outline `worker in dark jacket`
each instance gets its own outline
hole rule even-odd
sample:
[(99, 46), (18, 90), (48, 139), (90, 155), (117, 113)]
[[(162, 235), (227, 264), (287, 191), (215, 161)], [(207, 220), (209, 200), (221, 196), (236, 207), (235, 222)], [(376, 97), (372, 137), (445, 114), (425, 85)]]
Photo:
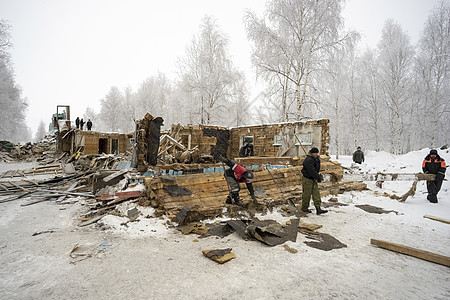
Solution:
[(87, 126), (87, 130), (90, 131), (92, 127), (92, 122), (89, 118), (86, 124)]
[(80, 125), (80, 120), (78, 116), (75, 121), (76, 127), (78, 130)]
[(434, 181), (427, 181), (427, 186), (428, 194), (427, 199), (432, 203), (438, 203), (437, 195), (440, 190), (445, 176), (446, 168), (445, 160), (439, 156), (437, 150), (432, 149), (428, 155), (425, 158), (422, 165), (423, 172), (429, 174), (435, 174), (436, 176)]
[(242, 147), (240, 148), (239, 153), (239, 157), (243, 157), (254, 156), (253, 144), (251, 143), (247, 143), (249, 144), (246, 144)]
[(357, 149), (353, 154), (353, 161), (356, 163), (360, 164), (365, 161), (364, 154), (361, 150), (361, 147), (357, 147)]
[(233, 204), (233, 199), (235, 204), (241, 206), (245, 206), (240, 200), (239, 194), (240, 188), (240, 183), (246, 183), (247, 188), (255, 204), (258, 204), (257, 200), (255, 196), (253, 187), (252, 182), (254, 178), (253, 172), (247, 170), (243, 167), (235, 162), (227, 159), (223, 160), (229, 168), (225, 170), (225, 174), (224, 175), (228, 185), (230, 194), (227, 196), (226, 203), (229, 204)]
[(312, 196), (315, 208), (318, 215), (328, 212), (329, 211), (321, 209), (321, 203), (320, 192), (317, 184), (323, 181), (323, 177), (319, 174), (320, 168), (320, 162), (319, 151), (317, 148), (313, 147), (309, 152), (305, 159), (303, 163), (302, 174), (303, 175), (302, 182), (302, 211), (308, 213), (313, 212), (309, 209), (309, 205), (311, 197)]

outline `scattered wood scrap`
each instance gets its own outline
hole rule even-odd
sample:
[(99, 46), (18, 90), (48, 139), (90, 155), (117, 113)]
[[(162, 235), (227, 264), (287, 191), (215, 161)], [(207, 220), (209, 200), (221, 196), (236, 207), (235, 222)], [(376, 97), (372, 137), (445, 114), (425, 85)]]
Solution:
[(443, 223), (450, 224), (450, 220), (434, 216), (430, 215), (425, 215), (422, 217), (426, 218), (436, 221), (442, 222)]
[(385, 249), (404, 254), (408, 255), (425, 260), (450, 267), (450, 257), (445, 256), (427, 251), (422, 250), (403, 245), (390, 242), (376, 239), (371, 239), (370, 242), (371, 244)]
[(334, 249), (344, 248), (348, 246), (346, 245), (341, 242), (332, 236), (328, 234), (324, 233), (309, 231), (304, 231), (302, 230), (301, 232), (306, 235), (306, 238), (312, 239), (316, 241), (305, 241), (304, 243), (310, 247), (318, 249), (325, 251), (330, 251)]
[(311, 231), (313, 231), (323, 227), (322, 225), (316, 224), (312, 224), (306, 223), (302, 221), (300, 221), (298, 227), (300, 230), (305, 229)]
[(355, 205), (355, 207), (359, 208), (369, 213), (380, 214), (386, 214), (392, 212), (396, 213), (398, 216), (398, 212), (393, 210), (385, 210), (382, 208), (366, 204), (361, 204), (363, 205)]
[(223, 264), (237, 257), (236, 256), (232, 251), (232, 248), (228, 248), (226, 249), (222, 249), (206, 250), (202, 250), (203, 255), (208, 258), (220, 264)]

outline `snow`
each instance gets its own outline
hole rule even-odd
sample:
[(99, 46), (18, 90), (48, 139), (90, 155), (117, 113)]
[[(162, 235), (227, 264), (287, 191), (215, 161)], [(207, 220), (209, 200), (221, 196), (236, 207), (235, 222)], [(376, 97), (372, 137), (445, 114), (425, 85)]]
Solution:
[[(332, 235), (348, 247), (325, 251), (308, 247), (304, 242), (310, 240), (299, 233), (296, 242), (286, 242), (289, 247), (296, 249), (298, 253), (288, 253), (283, 246), (268, 247), (257, 241), (245, 241), (235, 233), (223, 238), (211, 237), (199, 239), (197, 235), (183, 235), (170, 225), (165, 218), (155, 217), (153, 208), (137, 206), (137, 203), (123, 203), (117, 211), (123, 215), (136, 206), (141, 213), (136, 222), (125, 217), (110, 215), (103, 218), (96, 227), (74, 227), (74, 220), (83, 208), (80, 204), (61, 206), (46, 202), (26, 207), (20, 207), (21, 202), (0, 203), (0, 260), (2, 267), (0, 274), (0, 299), (46, 298), (75, 298), (98, 299), (121, 298), (184, 299), (332, 299), (448, 299), (450, 275), (448, 267), (376, 247), (370, 244), (370, 239), (384, 240), (450, 257), (450, 225), (424, 218), (426, 214), (450, 220), (450, 183), (445, 180), (438, 196), (439, 202), (434, 204), (427, 202), (425, 182), (420, 181), (415, 195), (402, 203), (383, 196), (383, 192), (402, 194), (411, 187), (412, 181), (385, 181), (381, 190), (372, 182), (366, 182), (369, 190), (347, 192), (334, 197), (348, 206), (331, 207), (326, 215), (309, 214), (302, 222), (323, 225), (317, 231)], [(387, 172), (398, 173), (420, 173), (423, 159), (428, 153), (429, 148), (395, 156), (385, 152), (367, 151), (365, 161), (358, 172), (365, 173)], [(77, 242), (88, 249), (107, 242), (107, 251), (75, 264), (70, 264), (71, 260), (65, 253)], [(232, 248), (237, 257), (224, 265), (219, 265), (202, 256), (201, 249)], [(385, 214), (370, 214), (354, 205), (367, 204), (395, 211)], [(256, 216), (262, 219), (273, 219), (283, 224), (291, 218), (282, 216), (278, 209), (268, 214)], [(348, 168), (352, 165), (351, 156), (340, 156), (338, 161)], [(31, 237), (32, 232), (51, 229), (56, 232)], [(450, 155), (447, 150), (439, 150), (439, 154), (448, 162)], [(332, 196), (321, 199), (325, 203)]]

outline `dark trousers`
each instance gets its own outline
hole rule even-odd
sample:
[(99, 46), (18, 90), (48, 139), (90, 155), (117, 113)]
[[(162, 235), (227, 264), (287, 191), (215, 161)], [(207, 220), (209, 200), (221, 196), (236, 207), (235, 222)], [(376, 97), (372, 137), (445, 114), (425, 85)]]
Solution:
[(311, 179), (307, 178), (303, 176), (302, 179), (302, 208), (300, 208), (304, 211), (308, 209), (311, 197), (312, 196), (314, 204), (316, 207), (321, 205), (320, 190), (319, 192), (318, 184), (317, 182)]
[(436, 179), (433, 181), (427, 181), (427, 188), (428, 194), (427, 199), (431, 202), (436, 203), (437, 201), (437, 195), (441, 188), (443, 180), (444, 179), (440, 177), (442, 176), (436, 176)]
[(229, 188), (230, 188), (230, 194), (238, 194), (240, 190), (240, 186), (235, 177), (234, 172), (234, 171), (230, 169), (226, 169), (224, 173), (225, 178)]

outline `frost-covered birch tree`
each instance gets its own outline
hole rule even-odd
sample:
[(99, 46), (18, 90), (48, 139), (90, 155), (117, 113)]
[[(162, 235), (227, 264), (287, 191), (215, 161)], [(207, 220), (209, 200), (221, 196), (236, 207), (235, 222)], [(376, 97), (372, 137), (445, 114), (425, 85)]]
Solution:
[(101, 104), (101, 110), (99, 115), (99, 119), (101, 123), (101, 127), (108, 131), (117, 132), (120, 128), (121, 116), (123, 115), (122, 112), (123, 95), (117, 87), (112, 87), (105, 97), (104, 99), (100, 100)]
[[(186, 95), (187, 105), (181, 105), (185, 109), (191, 111), (186, 113), (192, 115), (192, 111), (198, 112), (200, 124), (223, 124), (230, 117), (230, 105), (242, 93), (236, 91), (236, 82), (241, 80), (241, 73), (235, 69), (228, 52), (228, 47), (229, 41), (227, 36), (222, 32), (217, 24), (215, 19), (209, 16), (205, 16), (200, 26), (200, 33), (194, 37), (187, 47), (185, 56), (180, 59), (178, 64), (180, 77), (178, 87)], [(246, 85), (237, 85), (243, 87)]]
[(421, 126), (417, 129), (422, 132), (423, 142), (433, 148), (447, 142), (450, 136), (448, 128), (450, 116), (450, 27), (450, 1), (441, 1), (428, 18), (425, 24), (418, 46), (418, 54), (415, 63), (415, 71), (418, 78), (417, 82), (419, 86), (418, 94), (421, 99), (420, 114), (417, 119)]
[(361, 87), (361, 100), (364, 113), (364, 118), (367, 125), (365, 128), (365, 133), (369, 141), (367, 144), (370, 148), (377, 151), (381, 150), (381, 143), (380, 128), (385, 121), (381, 112), (381, 101), (379, 83), (379, 67), (376, 55), (374, 51), (370, 49), (367, 49), (360, 58), (359, 67), (360, 65), (360, 74), (362, 82)]
[(99, 130), (101, 127), (99, 123), (100, 119), (98, 114), (97, 114), (93, 108), (89, 107), (87, 107), (84, 114), (83, 115), (83, 120), (86, 122), (90, 119), (92, 123), (92, 130)]
[(9, 51), (12, 46), (10, 35), (11, 26), (4, 20), (0, 18), (0, 108), (0, 139), (14, 142), (23, 141), (29, 141), (30, 135), (29, 129), (25, 124), (25, 115), (28, 104), (26, 99), (22, 98), (22, 92), (20, 87), (15, 83), (14, 71), (10, 61), (10, 55)]
[(382, 37), (378, 47), (380, 54), (379, 58), (381, 85), (384, 100), (387, 107), (387, 113), (389, 117), (389, 126), (390, 132), (389, 136), (390, 144), (390, 152), (398, 154), (403, 152), (402, 136), (405, 132), (404, 122), (407, 115), (408, 109), (406, 109), (410, 103), (407, 102), (412, 98), (411, 91), (412, 76), (411, 76), (414, 53), (413, 47), (411, 46), (409, 38), (399, 24), (390, 19), (386, 21), (382, 31)]
[[(245, 20), (248, 38), (253, 42), (252, 61), (259, 74), (272, 82), (278, 82), (280, 86), (280, 109), (285, 110), (289, 102), (288, 98), (291, 94), (295, 100), (295, 112), (297, 120), (303, 119), (305, 105), (317, 106), (320, 100), (313, 97), (315, 77), (321, 69), (323, 63), (327, 56), (327, 50), (342, 43), (352, 35), (343, 33), (343, 19), (341, 15), (342, 6), (344, 2), (340, 0), (323, 1), (309, 0), (288, 1), (282, 0), (273, 0), (268, 2), (264, 18), (260, 19), (252, 12), (246, 13)], [(286, 114), (283, 110), (282, 114), (284, 119)]]
[(37, 142), (38, 142), (43, 139), (46, 134), (48, 130), (45, 125), (44, 121), (41, 120), (39, 123), (37, 130), (35, 134), (34, 141)]

